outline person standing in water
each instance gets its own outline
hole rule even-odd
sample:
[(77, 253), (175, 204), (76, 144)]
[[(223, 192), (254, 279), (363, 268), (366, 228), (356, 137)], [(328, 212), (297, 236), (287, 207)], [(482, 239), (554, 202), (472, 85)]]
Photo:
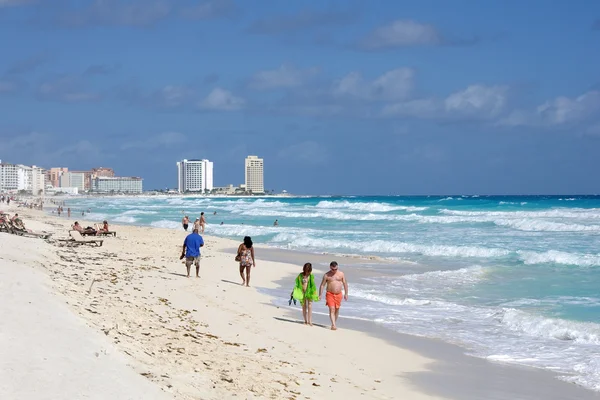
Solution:
[(188, 216), (184, 216), (182, 220), (182, 225), (184, 230), (187, 232), (189, 224), (189, 220)]
[(250, 287), (250, 275), (252, 267), (256, 267), (253, 244), (250, 236), (245, 236), (243, 242), (239, 245), (236, 258), (239, 262), (239, 267), (240, 275), (242, 279), (242, 286)]
[(312, 321), (312, 302), (319, 300), (315, 283), (314, 276), (312, 273), (312, 263), (305, 263), (303, 267), (303, 272), (298, 275), (295, 282), (295, 286), (292, 292), (292, 298), (301, 302), (304, 321), (305, 325), (313, 326)]
[(206, 219), (204, 215), (204, 212), (201, 212), (200, 217), (200, 229), (201, 233), (204, 233), (206, 223)]
[[(337, 330), (336, 322), (339, 316), (339, 311), (342, 302), (342, 298), (347, 301), (348, 299), (348, 285), (344, 273), (338, 270), (338, 264), (335, 260), (330, 263), (330, 271), (324, 275), (319, 291), (319, 298), (320, 300), (324, 288), (326, 287), (326, 305), (328, 306), (331, 323), (331, 330)], [(342, 287), (344, 291), (342, 295)]]

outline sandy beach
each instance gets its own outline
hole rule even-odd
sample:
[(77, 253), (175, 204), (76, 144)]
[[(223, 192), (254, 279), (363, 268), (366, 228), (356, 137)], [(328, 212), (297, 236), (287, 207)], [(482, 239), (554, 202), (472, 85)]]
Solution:
[[(226, 239), (206, 236), (199, 279), (185, 277), (185, 266), (178, 258), (186, 232), (167, 229), (111, 225), (118, 237), (103, 237), (103, 246), (68, 247), (62, 242), (0, 234), (0, 269), (4, 289), (9, 286), (14, 300), (3, 305), (3, 315), (15, 315), (10, 324), (4, 323), (0, 332), (3, 366), (9, 373), (1, 383), (0, 398), (45, 398), (33, 395), (44, 388), (38, 381), (38, 370), (19, 372), (27, 363), (15, 356), (15, 349), (30, 349), (29, 357), (42, 350), (24, 343), (34, 341), (14, 334), (45, 323), (35, 312), (26, 313), (27, 304), (21, 296), (37, 299), (61, 326), (71, 324), (69, 343), (59, 328), (47, 327), (44, 349), (77, 355), (82, 367), (76, 367), (76, 361), (65, 358), (52, 364), (64, 387), (74, 385), (62, 398), (73, 398), (74, 390), (98, 393), (103, 383), (92, 380), (99, 370), (107, 374), (103, 384), (114, 387), (110, 398), (143, 398), (206, 399), (238, 398), (305, 399), (416, 399), (589, 399), (600, 398), (596, 393), (556, 380), (551, 373), (526, 368), (508, 367), (465, 356), (457, 347), (434, 341), (393, 334), (376, 329), (373, 324), (342, 320), (338, 332), (329, 331), (325, 317), (316, 316), (317, 327), (302, 325), (300, 311), (274, 306), (266, 291), (279, 288), (279, 283), (288, 280), (290, 287), (301, 266), (279, 261), (275, 251), (266, 261), (257, 247), (257, 265), (252, 272), (251, 288), (241, 287), (237, 265), (230, 251), (239, 243)], [(19, 212), (29, 229), (54, 233), (52, 239), (66, 238), (71, 221), (38, 211), (10, 206), (3, 211)], [(69, 374), (69, 368), (76, 368), (80, 373), (71, 380), (60, 374)], [(99, 222), (80, 220), (84, 227)], [(321, 301), (314, 309), (324, 312), (325, 308)], [(324, 271), (315, 271), (318, 281)], [(25, 387), (18, 394), (14, 386)], [(5, 362), (12, 353), (10, 364)]]

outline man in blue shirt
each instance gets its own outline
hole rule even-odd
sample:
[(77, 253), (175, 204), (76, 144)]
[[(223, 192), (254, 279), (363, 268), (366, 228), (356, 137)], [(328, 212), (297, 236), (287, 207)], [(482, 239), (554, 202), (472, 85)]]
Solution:
[(204, 247), (204, 242), (202, 237), (198, 234), (198, 229), (194, 229), (192, 233), (187, 236), (184, 241), (182, 252), (180, 259), (184, 257), (186, 258), (187, 277), (190, 278), (190, 273), (191, 265), (194, 264), (196, 265), (196, 277), (199, 278), (200, 260), (200, 247)]

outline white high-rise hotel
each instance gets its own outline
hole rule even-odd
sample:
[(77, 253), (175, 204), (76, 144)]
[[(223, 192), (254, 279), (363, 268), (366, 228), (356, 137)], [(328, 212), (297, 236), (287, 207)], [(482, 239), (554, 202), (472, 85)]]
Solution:
[(245, 180), (246, 190), (247, 190), (253, 193), (264, 193), (264, 160), (261, 158), (256, 157), (258, 156), (249, 155), (245, 160)]
[(184, 159), (183, 161), (177, 162), (178, 172), (178, 190), (180, 193), (191, 192), (199, 192), (203, 193), (206, 190), (210, 191), (213, 190), (213, 163), (208, 160), (190, 160)]
[(42, 168), (34, 166), (27, 166), (19, 164), (14, 164), (2, 163), (0, 160), (0, 191), (12, 191), (23, 190), (31, 192), (36, 196), (45, 190), (45, 176), (44, 171)]

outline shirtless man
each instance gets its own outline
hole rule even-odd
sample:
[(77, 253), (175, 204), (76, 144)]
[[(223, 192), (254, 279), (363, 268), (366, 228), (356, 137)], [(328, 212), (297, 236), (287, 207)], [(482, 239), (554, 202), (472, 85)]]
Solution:
[(201, 212), (200, 219), (200, 233), (204, 233), (206, 221), (204, 214), (204, 212)]
[[(339, 310), (341, 306), (342, 296), (347, 302), (348, 298), (348, 285), (344, 273), (338, 270), (338, 264), (335, 260), (330, 263), (330, 271), (325, 274), (321, 283), (319, 291), (319, 301), (321, 298), (322, 292), (326, 285), (326, 304), (329, 308), (329, 312), (331, 323), (331, 330), (337, 330), (336, 324), (339, 314)], [(344, 290), (344, 294), (342, 294), (342, 286)]]

